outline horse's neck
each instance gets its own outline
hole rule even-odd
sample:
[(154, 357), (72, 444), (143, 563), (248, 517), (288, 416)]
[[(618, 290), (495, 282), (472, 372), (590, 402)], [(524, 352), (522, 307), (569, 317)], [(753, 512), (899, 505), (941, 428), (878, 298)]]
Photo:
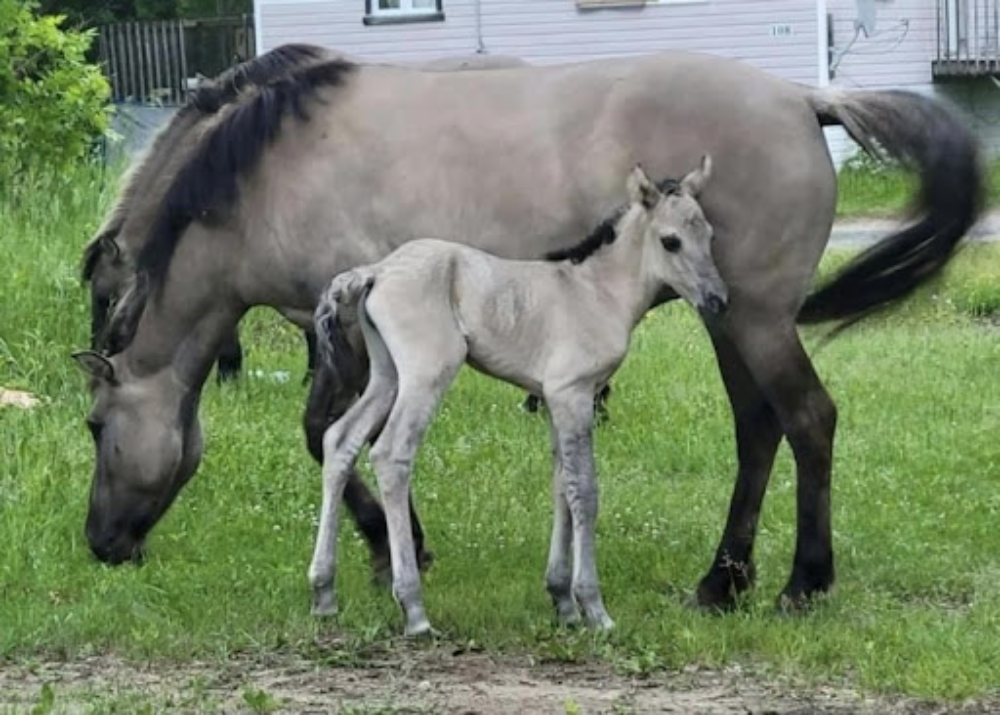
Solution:
[(139, 374), (157, 373), (169, 369), (180, 384), (192, 390), (200, 390), (208, 376), (222, 343), (235, 327), (242, 313), (220, 302), (189, 301), (190, 294), (174, 290), (158, 298), (149, 297), (132, 341), (124, 352), (133, 370)]

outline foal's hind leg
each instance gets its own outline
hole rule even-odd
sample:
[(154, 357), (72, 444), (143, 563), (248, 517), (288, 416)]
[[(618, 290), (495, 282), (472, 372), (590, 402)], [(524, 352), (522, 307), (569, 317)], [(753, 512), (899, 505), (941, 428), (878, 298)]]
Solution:
[[(327, 428), (346, 411), (363, 385), (348, 386), (340, 385), (331, 371), (320, 361), (313, 376), (303, 420), (308, 451), (321, 466), (324, 460), (323, 449), (323, 438)], [(389, 546), (385, 515), (381, 505), (356, 472), (352, 469), (343, 493), (343, 500), (368, 546), (371, 553), (372, 569), (377, 581), (384, 581), (390, 565)], [(433, 555), (424, 549), (424, 534), (411, 500), (411, 519), (418, 562), (423, 570), (433, 562)]]
[(336, 610), (334, 591), (337, 541), (339, 522), (339, 505), (346, 485), (352, 477), (358, 479), (354, 470), (357, 457), (367, 441), (373, 436), (385, 421), (395, 397), (395, 375), (375, 372), (361, 398), (336, 422), (328, 428), (324, 437), (323, 494), (319, 528), (309, 575), (314, 594), (313, 609), (314, 615), (332, 615)]
[(720, 371), (729, 397), (734, 418), (738, 458), (738, 471), (726, 526), (712, 566), (698, 586), (697, 601), (701, 607), (728, 610), (736, 605), (738, 596), (752, 586), (756, 576), (753, 553), (759, 514), (776, 453), (782, 434), (776, 415), (730, 339), (719, 330), (710, 330)]
[(797, 539), (791, 579), (782, 591), (782, 606), (797, 608), (808, 604), (812, 597), (829, 589), (834, 581), (834, 564), (830, 508), (830, 492), (832, 457), (837, 414), (835, 406), (819, 379), (800, 341), (794, 326), (781, 324), (765, 316), (736, 322), (730, 313), (729, 333), (745, 364), (774, 413), (793, 451), (797, 468)]
[(428, 633), (431, 629), (422, 601), (419, 576), (412, 539), (409, 503), (411, 474), (417, 451), (438, 404), (460, 368), (464, 355), (451, 359), (445, 354), (440, 356), (440, 371), (422, 376), (406, 375), (404, 365), (399, 365), (400, 381), (398, 396), (383, 430), (371, 450), (370, 459), (377, 476), (386, 511), (390, 544), (394, 596), (404, 612), (406, 622), (405, 633), (409, 637)]

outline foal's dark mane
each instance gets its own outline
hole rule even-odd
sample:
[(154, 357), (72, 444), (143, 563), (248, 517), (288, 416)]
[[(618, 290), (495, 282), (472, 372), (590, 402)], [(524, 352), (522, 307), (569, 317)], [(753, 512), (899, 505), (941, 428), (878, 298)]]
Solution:
[(247, 89), (268, 84), (300, 67), (320, 61), (327, 56), (327, 50), (319, 46), (299, 43), (281, 45), (257, 57), (232, 67), (216, 77), (203, 83), (187, 100), (162, 131), (157, 134), (151, 146), (138, 167), (127, 176), (113, 211), (114, 217), (104, 229), (86, 245), (81, 263), (81, 277), (84, 282), (90, 281), (105, 250), (102, 239), (114, 239), (121, 230), (132, 202), (143, 197), (136, 196), (139, 183), (145, 179), (149, 160), (180, 139), (180, 135), (204, 117), (214, 115), (224, 106), (233, 102)]
[(186, 229), (195, 221), (209, 223), (219, 220), (226, 209), (235, 203), (238, 192), (238, 181), (252, 172), (265, 150), (278, 137), (284, 117), (290, 114), (307, 122), (306, 101), (321, 88), (338, 86), (346, 80), (357, 65), (340, 58), (296, 68), (273, 83), (258, 87), (243, 100), (234, 104), (228, 114), (208, 133), (172, 179), (137, 257), (135, 285), (120, 302), (109, 324), (104, 346), (109, 354), (120, 352), (130, 344), (149, 296), (161, 287), (179, 242)]
[[(619, 220), (630, 207), (626, 204), (617, 208), (611, 215), (604, 219), (593, 229), (589, 235), (577, 244), (568, 248), (555, 250), (545, 254), (545, 259), (552, 262), (568, 260), (573, 264), (579, 264), (598, 251), (601, 247), (613, 243), (617, 236), (615, 228)], [(680, 181), (670, 178), (666, 178), (656, 184), (661, 193), (669, 195), (680, 191)]]

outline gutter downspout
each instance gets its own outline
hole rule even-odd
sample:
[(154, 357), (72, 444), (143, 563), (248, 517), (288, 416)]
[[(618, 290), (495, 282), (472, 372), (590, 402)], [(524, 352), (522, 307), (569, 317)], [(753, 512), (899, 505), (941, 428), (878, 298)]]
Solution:
[(482, 23), (482, 8), (481, 6), (482, 0), (474, 0), (475, 16), (476, 40), (477, 45), (476, 50), (476, 54), (487, 54), (487, 51), (484, 42)]

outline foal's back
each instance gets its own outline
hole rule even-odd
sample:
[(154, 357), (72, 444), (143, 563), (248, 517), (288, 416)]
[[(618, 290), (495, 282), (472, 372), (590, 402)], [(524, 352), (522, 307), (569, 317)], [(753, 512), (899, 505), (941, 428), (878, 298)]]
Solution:
[(566, 361), (579, 361), (582, 355), (597, 363), (606, 346), (609, 356), (622, 351), (622, 337), (601, 324), (599, 298), (591, 286), (579, 278), (580, 271), (568, 268), (565, 263), (542, 261), (519, 261), (500, 258), (466, 245), (434, 239), (421, 239), (409, 242), (374, 267), (375, 281), (367, 302), (370, 317), (379, 329), (386, 320), (427, 344), (429, 352), (443, 347), (427, 336), (443, 334), (445, 328), (464, 342), (467, 362), (473, 367), (532, 391), (539, 392), (547, 374), (554, 369), (564, 369)]

